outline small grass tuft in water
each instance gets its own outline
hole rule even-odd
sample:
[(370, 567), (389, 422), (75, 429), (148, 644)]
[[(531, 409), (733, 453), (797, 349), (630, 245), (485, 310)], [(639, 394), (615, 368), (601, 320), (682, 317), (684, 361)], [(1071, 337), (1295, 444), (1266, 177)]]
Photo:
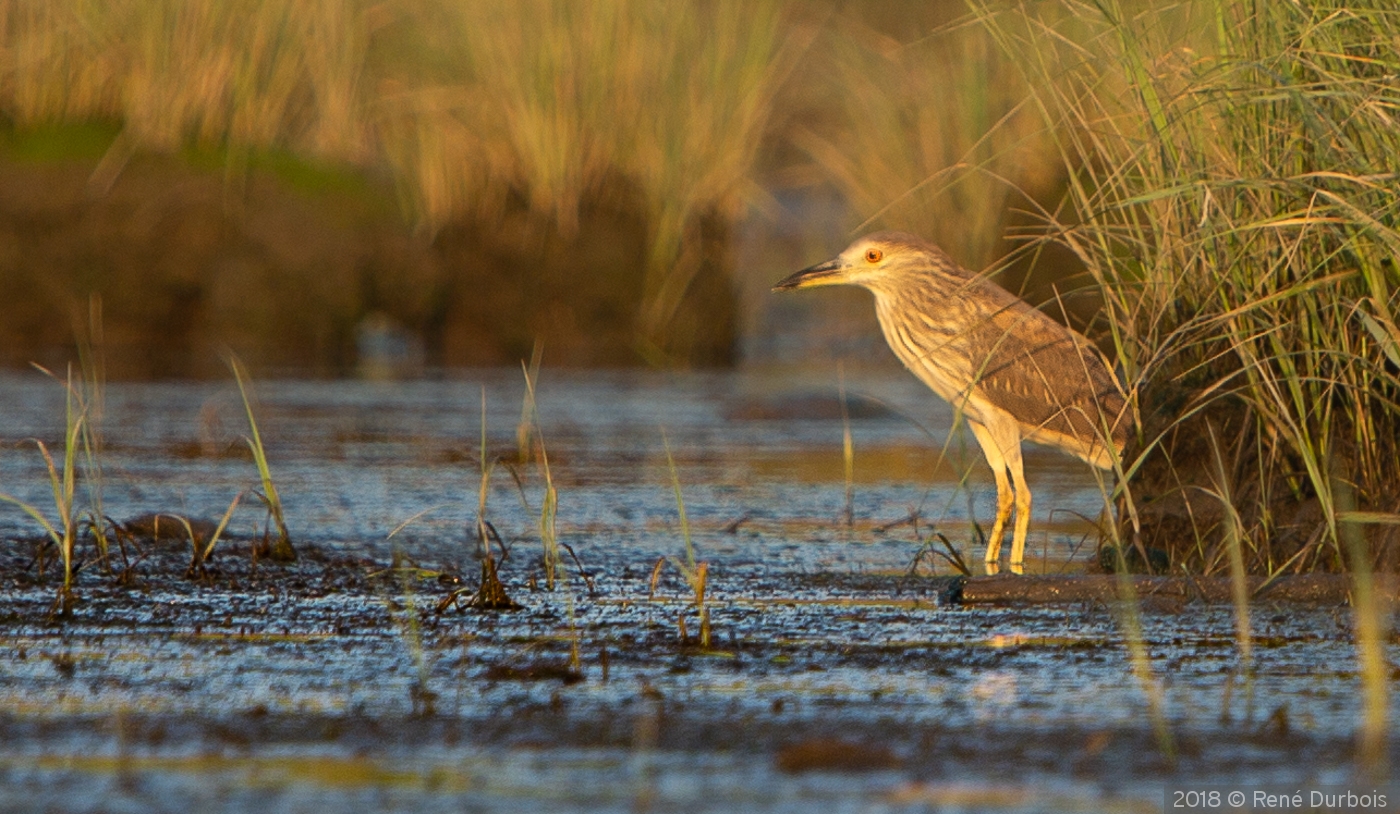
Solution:
[[(57, 465), (44, 442), (35, 438), (34, 442), (45, 462), (53, 499), (56, 521), (51, 522), (38, 507), (7, 493), (0, 493), (0, 500), (18, 507), (41, 525), (48, 537), (58, 550), (63, 565), (63, 580), (51, 613), (64, 616), (70, 615), (74, 600), (73, 583), (75, 572), (75, 551), (80, 517), (75, 504), (76, 454), (82, 441), (86, 412), (81, 390), (75, 387), (70, 367), (65, 384), (65, 420), (64, 445), (61, 467)], [(36, 365), (38, 369), (56, 380), (52, 373)], [(42, 572), (42, 545), (39, 559)]]
[(253, 456), (261, 484), (261, 492), (256, 493), (267, 508), (269, 519), (276, 527), (276, 538), (271, 537), (270, 532), (264, 531), (265, 554), (275, 562), (295, 562), (296, 554), (285, 521), (282, 503), (271, 474), (249, 393), (248, 377), (245, 368), (237, 357), (230, 353), (227, 362), (235, 378), (249, 424), (250, 434), (245, 440)]
[[(480, 580), (475, 591), (465, 588), (455, 589), (437, 605), (440, 612), (453, 605), (480, 610), (511, 611), (522, 607), (510, 598), (499, 576), (499, 566), (505, 559), (508, 552), (498, 533), (488, 519), (487, 510), (491, 477), (497, 461), (489, 457), (487, 446), (487, 407), (485, 386), (481, 391), (480, 450), (480, 474), (475, 532), (480, 560)], [(493, 540), (502, 553), (498, 561), (492, 547)]]
[[(681, 562), (671, 557), (666, 558), (681, 574), (692, 592), (694, 605), (699, 617), (699, 646), (703, 649), (709, 649), (711, 631), (709, 610), (706, 604), (706, 592), (708, 576), (708, 562), (697, 562), (678, 474), (666, 433), (662, 428), (662, 438), (672, 486), (677, 506), (680, 526), (685, 547), (685, 561)], [(683, 613), (678, 620), (678, 627), (681, 639), (688, 642), (690, 637)], [(658, 561), (652, 577), (652, 590), (654, 591), (662, 563)]]
[[(553, 591), (557, 580), (562, 576), (563, 568), (556, 521), (558, 494), (553, 479), (543, 433), (538, 421), (536, 387), (540, 358), (540, 347), (537, 343), (530, 365), (522, 364), (526, 387), (525, 403), (522, 409), (521, 426), (527, 429), (517, 431), (518, 438), (532, 444), (534, 456), (544, 480), (545, 489), (542, 499), (538, 525), (542, 547), (542, 562), (547, 590)], [(521, 454), (528, 457), (530, 451), (522, 447)]]

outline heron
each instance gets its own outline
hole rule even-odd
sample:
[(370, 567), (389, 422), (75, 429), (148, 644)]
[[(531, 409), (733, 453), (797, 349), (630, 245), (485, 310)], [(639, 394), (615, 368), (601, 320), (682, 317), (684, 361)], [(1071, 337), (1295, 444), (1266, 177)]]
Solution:
[(836, 257), (801, 270), (776, 283), (774, 292), (831, 285), (855, 285), (874, 294), (876, 314), (888, 345), (908, 369), (963, 417), (992, 469), (997, 489), (997, 509), (983, 563), (988, 574), (998, 573), (1005, 528), (1014, 511), (1010, 571), (1021, 574), (1033, 499), (1024, 475), (1022, 440), (1060, 449), (1100, 469), (1112, 470), (1126, 443), (1132, 426), (1126, 397), (1106, 358), (1090, 341), (984, 277), (962, 268), (934, 244), (904, 232), (879, 232), (859, 238)]

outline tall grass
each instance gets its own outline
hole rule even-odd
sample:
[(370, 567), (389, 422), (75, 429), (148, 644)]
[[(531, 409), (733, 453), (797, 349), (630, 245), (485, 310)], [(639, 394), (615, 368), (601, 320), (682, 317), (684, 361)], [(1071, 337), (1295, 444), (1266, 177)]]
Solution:
[(1069, 218), (1046, 218), (1045, 238), (1072, 249), (1098, 284), (1105, 302), (1103, 326), (1139, 407), (1139, 439), (1125, 462), (1132, 486), (1122, 495), (1136, 534), (1172, 549), (1176, 567), (1207, 572), (1227, 566), (1235, 577), (1242, 658), (1250, 659), (1243, 573), (1306, 568), (1345, 569), (1353, 573), (1356, 639), (1363, 694), (1359, 756), (1369, 773), (1384, 768), (1389, 706), (1383, 644), (1390, 612), (1376, 590), (1373, 572), (1400, 567), (1400, 176), (1394, 160), (1400, 153), (1400, 47), (1400, 11), (1367, 2), (1251, 3), (1234, 0), (1166, 6), (1063, 0), (1057, 3), (977, 9), (982, 23), (1020, 64), (1069, 175)]
[(0, 107), (22, 127), (66, 121), (112, 121), (122, 124), (125, 142), (149, 148), (178, 149), (196, 141), (239, 149), (289, 148), (347, 161), (364, 156), (369, 134), (361, 85), (368, 35), (362, 4), (345, 0), (219, 2), (59, 0), (55, 2), (16, 2), (0, 8), (4, 69), (0, 76)]
[[(528, 0), (522, 3), (412, 4), (415, 29), (396, 46), (414, 51), (412, 59), (386, 59), (393, 89), (378, 102), (386, 154), (417, 213), (433, 223), (465, 212), (492, 220), (514, 196), (567, 235), (577, 228), (580, 207), (585, 201), (611, 197), (638, 203), (651, 228), (639, 325), (644, 339), (659, 344), (699, 266), (697, 231), (707, 215), (729, 216), (740, 202), (776, 90), (791, 57), (782, 30), (781, 2), (648, 3), (636, 0), (576, 4), (567, 0)], [(425, 81), (418, 70), (425, 62), (437, 69), (438, 79)]]
[[(1127, 467), (1136, 480), (1136, 508), (1158, 516), (1194, 516), (1194, 540), (1175, 550), (1177, 564), (1208, 572), (1228, 561), (1227, 528), (1238, 524), (1247, 567), (1271, 574), (1283, 566), (1344, 568), (1339, 523), (1368, 522), (1371, 561), (1395, 565), (1400, 505), (1400, 275), (1397, 228), (1400, 91), (1390, 78), (1400, 69), (1400, 14), (1359, 4), (1249, 4), (1237, 1), (1157, 7), (1069, 1), (1002, 12), (980, 9), (986, 27), (1020, 62), (1067, 170), (1072, 217), (1046, 220), (1047, 238), (1072, 249), (1098, 284), (1106, 302), (1102, 329), (1139, 400), (1141, 437)], [(1236, 524), (1192, 490), (1215, 479), (1211, 434), (1225, 438), (1224, 472), (1239, 520)], [(1345, 516), (1333, 500), (1337, 476), (1355, 492), (1357, 507)]]

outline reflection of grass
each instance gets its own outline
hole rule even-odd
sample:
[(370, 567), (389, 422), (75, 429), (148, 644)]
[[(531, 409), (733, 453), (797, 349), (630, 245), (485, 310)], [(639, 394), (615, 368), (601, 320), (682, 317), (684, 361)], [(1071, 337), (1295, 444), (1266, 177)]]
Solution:
[(274, 757), (238, 756), (202, 752), (195, 756), (123, 754), (114, 755), (68, 754), (37, 757), (30, 765), (39, 770), (62, 770), (65, 766), (89, 776), (129, 777), (134, 774), (185, 775), (210, 778), (238, 777), (242, 783), (270, 789), (310, 786), (327, 789), (363, 789), (370, 791), (389, 789), (421, 790), (438, 794), (469, 791), (481, 781), (474, 774), (464, 774), (461, 762), (398, 761), (361, 755), (355, 756), (280, 754)]
[(395, 546), (393, 571), (398, 573), (403, 600), (402, 615), (396, 612), (392, 601), (386, 595), (385, 604), (390, 617), (399, 623), (401, 635), (410, 652), (415, 672), (415, 682), (410, 691), (410, 700), (415, 714), (429, 716), (433, 714), (437, 694), (429, 688), (430, 672), (415, 600), (412, 577), (414, 569), (403, 567), (403, 552)]
[(247, 374), (239, 360), (230, 354), (228, 363), (235, 377), (248, 420), (251, 434), (245, 440), (253, 456), (259, 474), (262, 490), (260, 495), (277, 530), (277, 538), (267, 540), (268, 556), (277, 563), (295, 561), (296, 555), (284, 519), (282, 503), (271, 474), (246, 385)]

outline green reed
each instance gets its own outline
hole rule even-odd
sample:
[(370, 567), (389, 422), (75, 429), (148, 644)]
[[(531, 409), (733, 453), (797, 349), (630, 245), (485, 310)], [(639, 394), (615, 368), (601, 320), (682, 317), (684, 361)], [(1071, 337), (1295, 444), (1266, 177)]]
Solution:
[(87, 488), (87, 519), (86, 526), (96, 545), (98, 556), (105, 570), (110, 570), (109, 549), (110, 545), (109, 534), (110, 527), (105, 514), (103, 496), (105, 481), (102, 460), (105, 441), (102, 429), (105, 407), (106, 378), (105, 347), (101, 296), (94, 294), (89, 297), (85, 330), (75, 327), (80, 374), (79, 391), (85, 417), (81, 434), (83, 479)]
[[(538, 525), (542, 545), (546, 587), (550, 591), (554, 590), (556, 579), (566, 576), (562, 564), (557, 531), (557, 515), (558, 493), (553, 480), (543, 433), (538, 421), (536, 391), (539, 363), (538, 347), (530, 365), (522, 364), (526, 387), (525, 405), (522, 409), (521, 425), (529, 428), (516, 434), (520, 437), (533, 440), (535, 456), (544, 479), (545, 491), (542, 499)], [(528, 454), (528, 448), (522, 446), (522, 453)], [(572, 609), (572, 595), (569, 600)]]
[[(672, 489), (675, 497), (685, 552), (684, 563), (668, 556), (658, 562), (652, 577), (653, 591), (663, 562), (668, 561), (679, 571), (692, 591), (694, 605), (698, 614), (700, 627), (699, 634), (700, 647), (707, 649), (710, 645), (710, 619), (706, 601), (706, 591), (708, 579), (708, 562), (697, 562), (679, 477), (667, 436), (663, 428), (662, 438)], [(678, 623), (685, 639), (685, 623), (683, 615)]]
[[(0, 493), (0, 500), (18, 507), (40, 525), (60, 554), (63, 566), (63, 580), (54, 605), (54, 612), (67, 616), (70, 612), (74, 599), (73, 587), (75, 551), (79, 525), (79, 513), (75, 497), (77, 473), (76, 460), (87, 418), (81, 390), (74, 384), (71, 368), (65, 381), (65, 414), (64, 445), (60, 464), (56, 464), (53, 456), (43, 441), (35, 439), (34, 443), (45, 462), (56, 519), (51, 521), (40, 508), (8, 493)], [(38, 369), (56, 379), (50, 372)]]
[(272, 476), (256, 420), (249, 392), (248, 375), (241, 362), (237, 357), (230, 355), (226, 361), (234, 375), (249, 424), (250, 434), (244, 439), (251, 452), (258, 472), (261, 485), (260, 497), (267, 509), (269, 517), (276, 526), (277, 532), (275, 539), (267, 540), (268, 557), (277, 562), (291, 562), (297, 558), (284, 518), (283, 505)]

